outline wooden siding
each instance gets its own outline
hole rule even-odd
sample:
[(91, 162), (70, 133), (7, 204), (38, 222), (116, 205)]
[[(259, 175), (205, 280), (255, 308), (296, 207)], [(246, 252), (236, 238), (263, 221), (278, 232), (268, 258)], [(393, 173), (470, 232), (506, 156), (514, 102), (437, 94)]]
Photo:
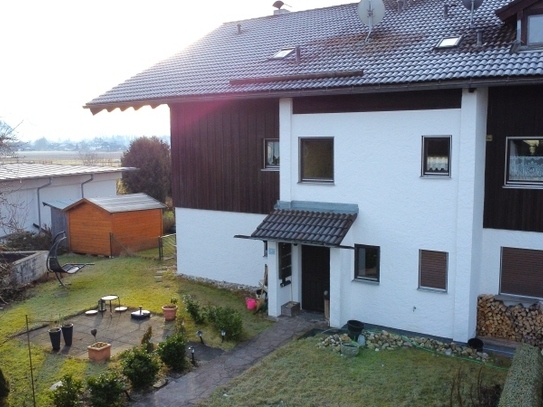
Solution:
[(354, 112), (390, 111), (411, 110), (440, 109), (461, 108), (461, 89), (454, 89), (452, 90), (427, 91), (386, 93), (374, 94), (363, 94), (335, 96), (331, 95), (312, 97), (303, 97), (294, 99), (293, 104), (293, 114), (328, 113)]
[(68, 211), (68, 221), (70, 241), (70, 252), (78, 253), (110, 256), (110, 240), (109, 235), (111, 228), (111, 215), (97, 206), (85, 202)]
[(484, 228), (543, 232), (543, 189), (524, 189), (504, 188), (506, 137), (511, 136), (543, 136), (543, 86), (526, 86), (524, 87), (510, 87), (490, 88), (489, 93), (489, 103), (487, 133), (493, 140), (486, 142)]
[[(74, 207), (68, 211), (70, 246), (71, 252), (107, 256), (115, 256), (120, 254), (124, 247), (132, 251), (142, 250), (158, 246), (158, 237), (162, 235), (162, 209), (157, 209), (114, 213), (110, 213), (91, 203), (85, 202)], [(113, 246), (110, 241), (110, 233), (116, 237)]]
[(265, 214), (269, 213), (279, 198), (279, 171), (262, 171), (264, 163), (264, 138), (279, 138), (279, 107), (277, 98), (272, 100), (230, 101), (187, 104), (176, 104), (171, 106), (172, 195), (175, 207)]

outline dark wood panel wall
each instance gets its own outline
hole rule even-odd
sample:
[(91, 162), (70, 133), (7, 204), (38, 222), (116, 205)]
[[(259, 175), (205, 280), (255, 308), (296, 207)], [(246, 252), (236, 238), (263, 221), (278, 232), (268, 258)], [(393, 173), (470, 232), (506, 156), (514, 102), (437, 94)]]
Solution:
[(369, 94), (332, 95), (309, 97), (302, 97), (294, 99), (293, 104), (293, 114), (323, 113), (360, 112), (385, 111), (416, 110), (461, 108), (461, 103), (462, 91), (459, 89), (451, 89), (449, 90), (421, 91), (413, 92), (397, 92), (391, 93)]
[(543, 232), (543, 189), (520, 189), (504, 188), (504, 178), (506, 167), (506, 136), (543, 136), (543, 86), (524, 86), (522, 87), (506, 87), (490, 88), (489, 93), (489, 102), (487, 134), (492, 136), (492, 141), (487, 140), (486, 147), (484, 227), (489, 228), (512, 230)]
[(262, 171), (264, 160), (264, 138), (279, 138), (279, 105), (277, 99), (264, 100), (203, 102), (171, 105), (171, 137), (172, 159), (172, 194), (175, 207), (266, 214), (270, 212), (279, 198), (279, 171)]

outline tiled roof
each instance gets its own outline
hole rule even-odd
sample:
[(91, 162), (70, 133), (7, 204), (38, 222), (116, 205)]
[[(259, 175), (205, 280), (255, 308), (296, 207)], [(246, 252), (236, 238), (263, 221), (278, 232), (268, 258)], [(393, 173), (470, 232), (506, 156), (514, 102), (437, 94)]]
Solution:
[[(383, 21), (375, 26), (367, 42), (368, 28), (361, 23), (357, 11), (358, 3), (226, 23), (181, 52), (124, 82), (86, 105), (94, 112), (106, 109), (135, 107), (187, 100), (228, 97), (284, 96), (408, 89), (422, 85), (436, 87), (451, 87), (519, 81), (543, 81), (543, 48), (527, 52), (509, 53), (515, 38), (515, 24), (505, 25), (495, 12), (508, 4), (508, 0), (486, 0), (474, 13), (473, 28), (470, 28), (470, 11), (463, 6), (461, 0), (450, 0), (446, 18), (443, 0), (405, 0), (409, 5), (399, 12), (397, 1), (385, 0), (386, 12)], [(457, 48), (436, 49), (437, 42), (444, 37), (462, 35), (462, 41)], [(300, 60), (292, 53), (284, 59), (270, 60), (271, 56), (282, 48), (300, 46)], [(482, 31), (482, 46), (477, 46), (477, 29)]]
[(34, 179), (56, 177), (110, 173), (121, 173), (124, 171), (131, 171), (136, 169), (132, 167), (119, 167), (97, 166), (64, 165), (46, 164), (38, 164), (20, 163), (18, 164), (8, 164), (0, 165), (0, 181), (6, 181), (28, 179)]
[(287, 242), (293, 242), (306, 244), (330, 246), (339, 246), (358, 215), (351, 213), (323, 212), (315, 211), (293, 210), (276, 209), (268, 215), (251, 235), (253, 239)]
[(110, 213), (129, 212), (156, 209), (163, 209), (167, 206), (144, 193), (120, 195), (109, 197), (84, 198), (69, 206), (63, 210), (68, 211), (86, 201), (92, 203)]

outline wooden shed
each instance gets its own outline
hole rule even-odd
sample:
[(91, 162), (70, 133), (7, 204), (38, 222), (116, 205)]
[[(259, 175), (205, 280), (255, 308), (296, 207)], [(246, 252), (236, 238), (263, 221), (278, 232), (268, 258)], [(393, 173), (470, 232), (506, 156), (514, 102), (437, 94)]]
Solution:
[(166, 205), (143, 193), (119, 195), (113, 197), (93, 198), (83, 198), (64, 209), (67, 215), (68, 225), (69, 245), (70, 252), (78, 253), (109, 256), (117, 256), (126, 251), (137, 251), (157, 247), (159, 238), (163, 231), (163, 222), (162, 215)]

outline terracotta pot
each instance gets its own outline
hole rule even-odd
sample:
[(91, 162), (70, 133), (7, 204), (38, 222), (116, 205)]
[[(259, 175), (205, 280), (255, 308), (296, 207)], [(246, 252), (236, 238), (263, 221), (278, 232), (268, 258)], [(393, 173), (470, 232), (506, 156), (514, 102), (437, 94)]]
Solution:
[(98, 361), (103, 361), (109, 359), (111, 356), (111, 344), (103, 342), (97, 342), (87, 347), (89, 360)]
[(176, 314), (178, 307), (175, 305), (164, 305), (166, 306), (162, 306), (163, 314), (166, 321), (172, 321), (176, 319)]

